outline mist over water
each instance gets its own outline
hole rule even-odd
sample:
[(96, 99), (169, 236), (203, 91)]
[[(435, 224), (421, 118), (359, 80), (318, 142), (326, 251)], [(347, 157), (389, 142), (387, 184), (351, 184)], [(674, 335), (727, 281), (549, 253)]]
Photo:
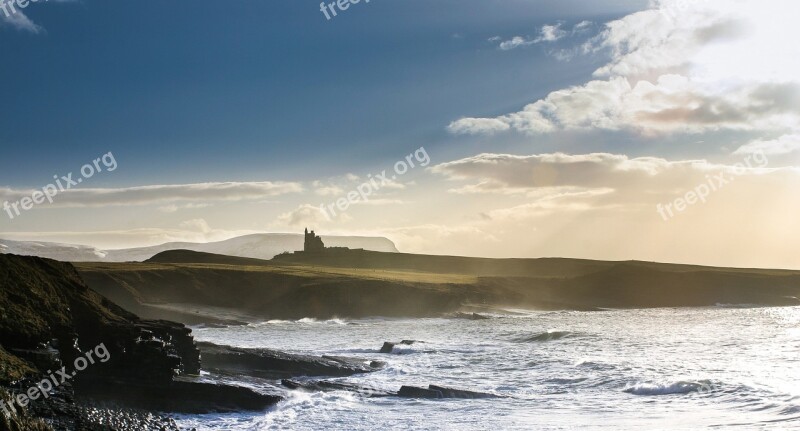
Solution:
[[(289, 392), (286, 400), (267, 412), (181, 416), (180, 425), (200, 430), (325, 429), (546, 429), (695, 429), (699, 428), (780, 429), (800, 427), (800, 308), (720, 308), (625, 310), (593, 312), (530, 312), (515, 310), (493, 314), (489, 320), (444, 319), (392, 319), (271, 321), (242, 327), (194, 328), (197, 340), (243, 347), (264, 347), (293, 352), (360, 357), (387, 361), (388, 366), (381, 371), (336, 380), (396, 391), (402, 385), (426, 386), (432, 384), (493, 393), (507, 398), (476, 400), (420, 400), (396, 398), (369, 398), (351, 392)], [(377, 353), (384, 341), (421, 340), (387, 355)], [(267, 389), (265, 382), (246, 382)]]

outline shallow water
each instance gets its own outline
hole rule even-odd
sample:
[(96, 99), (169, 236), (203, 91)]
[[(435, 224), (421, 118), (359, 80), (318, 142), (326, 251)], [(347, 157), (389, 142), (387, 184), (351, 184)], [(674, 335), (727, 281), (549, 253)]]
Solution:
[[(618, 310), (595, 312), (528, 312), (517, 310), (495, 314), (488, 320), (438, 319), (395, 319), (274, 321), (242, 327), (195, 329), (196, 339), (244, 347), (265, 347), (295, 352), (364, 357), (388, 361), (388, 367), (376, 373), (337, 379), (395, 391), (403, 384), (421, 386), (432, 384), (495, 393), (509, 398), (480, 400), (418, 400), (394, 398), (369, 398), (356, 393), (340, 392), (317, 393), (287, 392), (288, 399), (267, 412), (180, 417), (179, 425), (200, 430), (325, 429), (371, 430), (376, 429), (540, 429), (544, 430), (589, 429), (695, 429), (699, 428), (780, 429), (800, 428), (800, 308), (715, 308), (699, 309)], [(384, 341), (398, 341), (404, 338), (424, 341), (387, 356), (376, 353)]]

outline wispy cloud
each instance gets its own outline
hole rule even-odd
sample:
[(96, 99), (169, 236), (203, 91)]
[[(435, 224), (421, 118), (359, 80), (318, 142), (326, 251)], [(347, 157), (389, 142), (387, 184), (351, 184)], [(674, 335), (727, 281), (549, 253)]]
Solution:
[(159, 211), (167, 213), (174, 213), (181, 210), (190, 209), (199, 209), (206, 208), (211, 206), (210, 204), (198, 203), (189, 203), (185, 204), (179, 204), (181, 205), (174, 204), (163, 206), (158, 208)]
[[(203, 203), (210, 201), (225, 201), (254, 200), (291, 193), (298, 193), (303, 191), (302, 184), (293, 182), (268, 182), (223, 182), (171, 185), (159, 185), (118, 188), (70, 189), (58, 195), (52, 206), (57, 207), (89, 207), (143, 205), (179, 201), (192, 201)], [(33, 190), (0, 188), (0, 201), (17, 201), (26, 196), (30, 196)]]
[(21, 11), (17, 9), (16, 13), (11, 13), (7, 15), (4, 12), (0, 11), (0, 26), (5, 25), (9, 26), (17, 30), (26, 31), (33, 33), (40, 33), (44, 29), (36, 24), (26, 15)]
[(535, 37), (531, 37), (515, 36), (510, 39), (503, 41), (498, 35), (489, 39), (490, 42), (499, 42), (498, 48), (505, 51), (514, 49), (520, 47), (546, 42), (555, 42), (569, 34), (562, 28), (563, 22), (550, 25), (545, 25), (539, 30), (539, 34)]

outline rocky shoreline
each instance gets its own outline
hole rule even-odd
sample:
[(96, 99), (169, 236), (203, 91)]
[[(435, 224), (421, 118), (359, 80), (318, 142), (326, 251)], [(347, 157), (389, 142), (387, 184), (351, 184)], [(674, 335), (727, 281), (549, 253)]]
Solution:
[(178, 429), (168, 416), (151, 412), (200, 413), (228, 411), (264, 410), (281, 400), (278, 396), (262, 394), (247, 388), (203, 380), (196, 377), (201, 369), (200, 351), (195, 344), (190, 329), (179, 323), (160, 320), (144, 320), (122, 309), (87, 287), (71, 264), (44, 259), (2, 254), (0, 258), (0, 399), (0, 429), (19, 430), (109, 430), (147, 430)]
[[(0, 430), (23, 431), (76, 430), (85, 431), (116, 430), (121, 431), (180, 430), (171, 414), (195, 414), (268, 410), (294, 390), (313, 391), (343, 390), (371, 396), (388, 396), (408, 398), (494, 398), (491, 394), (431, 385), (425, 387), (403, 386), (397, 390), (381, 391), (364, 386), (327, 380), (375, 372), (386, 367), (387, 362), (382, 360), (327, 355), (317, 356), (259, 348), (242, 348), (195, 341), (190, 328), (172, 321), (143, 319), (123, 309), (88, 287), (71, 264), (40, 258), (0, 254)], [(376, 356), (393, 352), (394, 347), (418, 343), (412, 339), (386, 343), (375, 351)], [(455, 317), (476, 319), (484, 317), (474, 314)]]

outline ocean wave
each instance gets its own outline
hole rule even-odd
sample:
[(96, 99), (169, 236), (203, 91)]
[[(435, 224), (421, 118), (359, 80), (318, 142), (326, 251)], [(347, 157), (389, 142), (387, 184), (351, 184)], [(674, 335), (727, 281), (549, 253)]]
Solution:
[(273, 319), (266, 321), (251, 324), (247, 326), (254, 327), (261, 327), (269, 325), (294, 324), (323, 324), (342, 325), (346, 325), (350, 323), (342, 319), (336, 318), (329, 319), (325, 320), (321, 320), (313, 318), (301, 318), (303, 319), (295, 320)]
[(576, 377), (574, 378), (551, 378), (544, 381), (545, 383), (559, 385), (569, 385), (581, 383), (587, 381), (589, 377)]
[(597, 361), (589, 358), (584, 358), (577, 361), (574, 365), (576, 367), (584, 368), (592, 370), (601, 371), (611, 370), (616, 368), (615, 365)]
[(696, 393), (705, 393), (713, 391), (714, 385), (709, 381), (680, 381), (669, 383), (637, 383), (627, 387), (622, 391), (635, 395), (650, 396), (667, 395)]
[(719, 308), (742, 309), (758, 308), (762, 308), (765, 306), (761, 304), (743, 303), (716, 303), (714, 307)]
[(559, 340), (566, 338), (572, 337), (576, 335), (575, 333), (568, 331), (548, 331), (514, 338), (512, 341), (520, 343), (543, 342)]

